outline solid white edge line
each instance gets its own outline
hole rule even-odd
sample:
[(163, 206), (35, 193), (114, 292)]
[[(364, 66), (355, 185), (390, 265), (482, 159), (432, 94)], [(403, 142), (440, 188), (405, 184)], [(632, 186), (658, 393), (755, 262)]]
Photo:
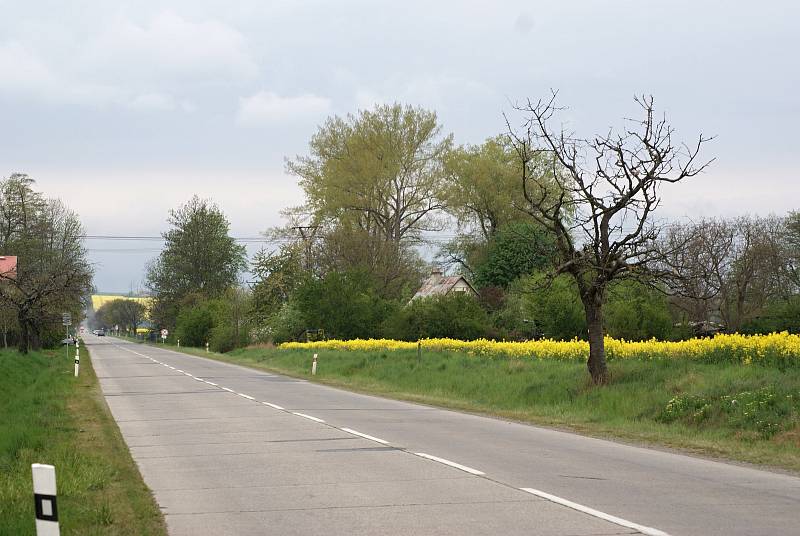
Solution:
[(521, 490), (539, 497), (584, 513), (610, 522), (624, 527), (639, 531), (639, 532), (648, 536), (669, 536), (669, 534), (658, 529), (641, 525), (579, 504), (545, 492), (531, 488), (519, 488)]
[(284, 410), (286, 409), (278, 405), (267, 402), (260, 402), (264, 405), (268, 406), (277, 410)]
[(302, 413), (298, 412), (290, 412), (293, 414), (299, 416), (321, 423), (325, 423), (325, 421), (321, 419)]
[(251, 400), (255, 400), (255, 398), (251, 396), (241, 393), (235, 393), (241, 397)]
[(229, 392), (234, 393), (234, 391), (233, 390), (226, 387), (220, 387), (221, 389)]
[(381, 444), (388, 445), (389, 443), (388, 441), (366, 434), (347, 428), (339, 428), (343, 431), (362, 438), (376, 442)]
[(485, 475), (485, 473), (476, 469), (453, 462), (449, 460), (431, 455), (424, 453), (413, 453), (414, 455), (441, 463), (461, 470), (474, 475)]
[(180, 369), (175, 369), (176, 371), (180, 373), (184, 373), (184, 371)]
[(218, 385), (218, 384), (211, 382), (207, 380), (204, 380), (205, 382), (206, 383), (213, 386), (217, 387)]
[(201, 378), (197, 377), (194, 377), (194, 379), (201, 382), (205, 382), (205, 380)]

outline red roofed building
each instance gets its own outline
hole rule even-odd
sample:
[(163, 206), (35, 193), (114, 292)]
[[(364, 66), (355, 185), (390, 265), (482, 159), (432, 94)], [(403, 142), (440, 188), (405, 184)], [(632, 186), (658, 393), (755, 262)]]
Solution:
[(7, 279), (15, 279), (17, 271), (17, 256), (0, 256), (0, 280), (4, 278)]

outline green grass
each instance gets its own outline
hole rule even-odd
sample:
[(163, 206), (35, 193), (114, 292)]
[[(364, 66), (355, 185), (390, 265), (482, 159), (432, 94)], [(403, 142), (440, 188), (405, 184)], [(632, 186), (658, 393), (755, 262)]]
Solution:
[(86, 351), (82, 347), (80, 378), (73, 377), (73, 350), (66, 356), (64, 350), (34, 352), (24, 356), (14, 351), (0, 351), (0, 487), (0, 535), (35, 535), (31, 469), (31, 463), (46, 463), (56, 466), (59, 518), (62, 535), (166, 535), (163, 518), (150, 492), (143, 482), (100, 392), (97, 380)]
[(613, 381), (607, 386), (598, 387), (591, 384), (584, 364), (568, 361), (480, 357), (454, 352), (424, 352), (419, 363), (415, 351), (319, 351), (318, 375), (310, 377), (311, 350), (280, 350), (273, 348), (249, 348), (225, 354), (207, 353), (203, 349), (180, 348), (187, 353), (309, 379), (347, 389), (570, 430), (599, 437), (619, 439), (636, 444), (668, 447), (699, 455), (752, 463), (800, 473), (800, 370), (726, 364), (708, 364), (679, 360), (620, 360), (609, 363)]

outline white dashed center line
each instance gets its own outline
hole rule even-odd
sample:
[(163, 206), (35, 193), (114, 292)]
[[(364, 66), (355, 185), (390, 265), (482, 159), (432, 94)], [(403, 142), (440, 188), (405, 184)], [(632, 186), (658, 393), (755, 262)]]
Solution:
[(461, 470), (474, 475), (485, 475), (485, 473), (476, 469), (456, 463), (446, 459), (431, 455), (423, 453), (412, 453), (417, 456), (438, 462)]
[(390, 443), (385, 440), (378, 438), (347, 428), (339, 428), (343, 431), (378, 443), (386, 445)]
[(610, 522), (625, 527), (630, 528), (648, 536), (669, 536), (669, 534), (657, 529), (637, 524), (629, 521), (579, 504), (545, 492), (531, 488), (520, 488), (521, 490), (556, 503), (587, 514)]
[(278, 405), (267, 402), (261, 402), (262, 404), (273, 408), (277, 410), (284, 410), (286, 409)]
[(325, 421), (321, 419), (302, 413), (298, 412), (291, 412), (292, 414), (306, 418), (316, 422), (323, 423), (325, 423)]
[(254, 397), (250, 396), (246, 394), (240, 393), (237, 392), (236, 394), (241, 397), (251, 400), (255, 400)]

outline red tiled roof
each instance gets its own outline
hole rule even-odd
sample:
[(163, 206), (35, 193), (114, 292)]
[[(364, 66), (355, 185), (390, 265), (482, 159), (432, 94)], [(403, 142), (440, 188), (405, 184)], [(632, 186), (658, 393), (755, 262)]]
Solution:
[(17, 260), (17, 256), (0, 256), (0, 275), (5, 278), (12, 278), (16, 277)]

